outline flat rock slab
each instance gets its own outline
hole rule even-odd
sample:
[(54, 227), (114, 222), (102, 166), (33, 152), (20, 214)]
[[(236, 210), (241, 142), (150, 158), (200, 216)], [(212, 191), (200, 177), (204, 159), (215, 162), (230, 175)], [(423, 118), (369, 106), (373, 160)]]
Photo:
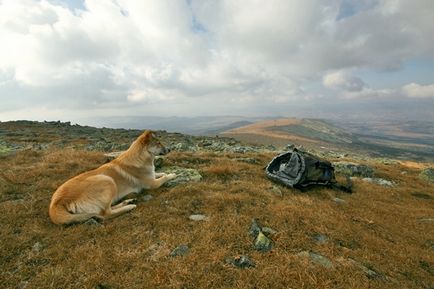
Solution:
[(297, 256), (305, 258), (309, 258), (311, 261), (324, 267), (329, 269), (334, 267), (332, 261), (326, 257), (314, 252), (308, 251), (303, 251), (299, 253), (298, 252)]
[(178, 177), (165, 183), (164, 186), (168, 187), (172, 187), (180, 184), (194, 182), (198, 182), (202, 180), (202, 176), (197, 169), (185, 168), (173, 166), (174, 167), (164, 167), (161, 171), (168, 174), (173, 173), (175, 173)]
[(200, 214), (192, 214), (194, 215), (190, 215), (189, 218), (190, 220), (195, 221), (205, 221), (209, 219), (207, 216)]

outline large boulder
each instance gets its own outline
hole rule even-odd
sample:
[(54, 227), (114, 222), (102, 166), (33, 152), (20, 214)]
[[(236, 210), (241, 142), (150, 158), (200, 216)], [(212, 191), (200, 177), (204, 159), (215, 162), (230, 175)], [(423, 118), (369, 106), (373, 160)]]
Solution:
[(371, 167), (366, 165), (349, 162), (342, 162), (344, 161), (340, 162), (333, 163), (334, 169), (335, 167), (335, 172), (338, 173), (348, 176), (353, 177), (357, 177), (372, 178), (374, 174), (374, 169)]

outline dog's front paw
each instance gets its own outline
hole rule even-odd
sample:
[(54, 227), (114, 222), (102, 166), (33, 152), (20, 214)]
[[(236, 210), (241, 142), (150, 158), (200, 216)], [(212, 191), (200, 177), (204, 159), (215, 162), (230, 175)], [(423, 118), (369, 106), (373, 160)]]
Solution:
[(133, 204), (137, 203), (137, 199), (133, 198), (134, 199), (128, 199), (123, 201), (122, 204), (124, 206), (129, 204)]
[(177, 175), (174, 173), (169, 173), (171, 174), (167, 174), (166, 177), (169, 179), (167, 180), (171, 180), (177, 178)]

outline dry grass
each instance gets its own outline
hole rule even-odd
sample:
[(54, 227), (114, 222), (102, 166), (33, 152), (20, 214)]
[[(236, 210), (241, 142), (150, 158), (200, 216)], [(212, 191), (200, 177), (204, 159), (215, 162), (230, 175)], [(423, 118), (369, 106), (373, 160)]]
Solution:
[[(421, 169), (402, 165), (383, 165), (371, 163), (376, 168), (379, 177), (394, 180), (398, 185), (392, 189), (356, 180), (354, 194), (350, 195), (318, 187), (306, 193), (281, 187), (283, 197), (274, 193), (269, 189), (273, 184), (264, 177), (263, 167), (273, 155), (239, 155), (204, 153), (172, 153), (166, 163), (199, 169), (204, 177), (202, 182), (161, 189), (151, 192), (154, 197), (150, 202), (139, 202), (137, 209), (128, 214), (106, 222), (104, 226), (78, 225), (66, 227), (56, 226), (50, 223), (47, 212), (51, 195), (57, 186), (72, 176), (100, 165), (106, 161), (102, 154), (82, 151), (64, 150), (49, 152), (36, 152), (28, 150), (0, 159), (0, 267), (0, 288), (283, 288), (434, 288), (434, 223), (418, 221), (434, 215), (434, 199), (415, 198), (411, 193), (418, 192), (434, 197), (434, 186), (420, 180), (417, 176)], [(271, 227), (279, 232), (272, 237), (276, 247), (271, 252), (261, 253), (254, 250), (248, 231), (252, 217), (257, 218), (262, 225)], [(328, 269), (296, 255), (302, 250), (311, 250), (329, 258), (334, 264), (334, 268)], [(239, 269), (225, 263), (225, 257), (247, 254), (257, 263), (255, 268)], [(368, 278), (361, 269), (347, 262), (338, 262), (343, 258), (351, 258), (382, 274), (383, 278)], [(191, 249), (188, 255), (181, 257), (168, 257), (169, 251), (181, 244), (188, 244)], [(261, 165), (247, 164), (234, 159), (241, 156), (256, 157)], [(210, 220), (199, 222), (189, 221), (188, 216), (194, 213), (206, 214)], [(312, 237), (316, 232), (328, 236), (327, 243), (317, 244)], [(337, 196), (345, 200), (345, 204), (337, 204), (332, 199)], [(36, 242), (42, 245), (40, 249), (35, 247)]]

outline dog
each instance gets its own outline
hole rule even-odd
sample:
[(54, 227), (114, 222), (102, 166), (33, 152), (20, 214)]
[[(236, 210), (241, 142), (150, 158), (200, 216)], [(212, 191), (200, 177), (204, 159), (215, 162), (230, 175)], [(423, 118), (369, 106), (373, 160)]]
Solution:
[(67, 181), (58, 188), (53, 194), (49, 208), (49, 215), (52, 222), (56, 224), (68, 224), (84, 222), (92, 218), (100, 221), (118, 216), (132, 210), (136, 207), (134, 199), (128, 199), (116, 205), (116, 203), (132, 192), (137, 192), (143, 189), (156, 189), (163, 185), (164, 183), (177, 177), (176, 174), (155, 173), (154, 160), (155, 156), (167, 154), (170, 150), (163, 146), (156, 136), (153, 131), (144, 131), (131, 145), (129, 149), (110, 162), (90, 171), (85, 172)]

